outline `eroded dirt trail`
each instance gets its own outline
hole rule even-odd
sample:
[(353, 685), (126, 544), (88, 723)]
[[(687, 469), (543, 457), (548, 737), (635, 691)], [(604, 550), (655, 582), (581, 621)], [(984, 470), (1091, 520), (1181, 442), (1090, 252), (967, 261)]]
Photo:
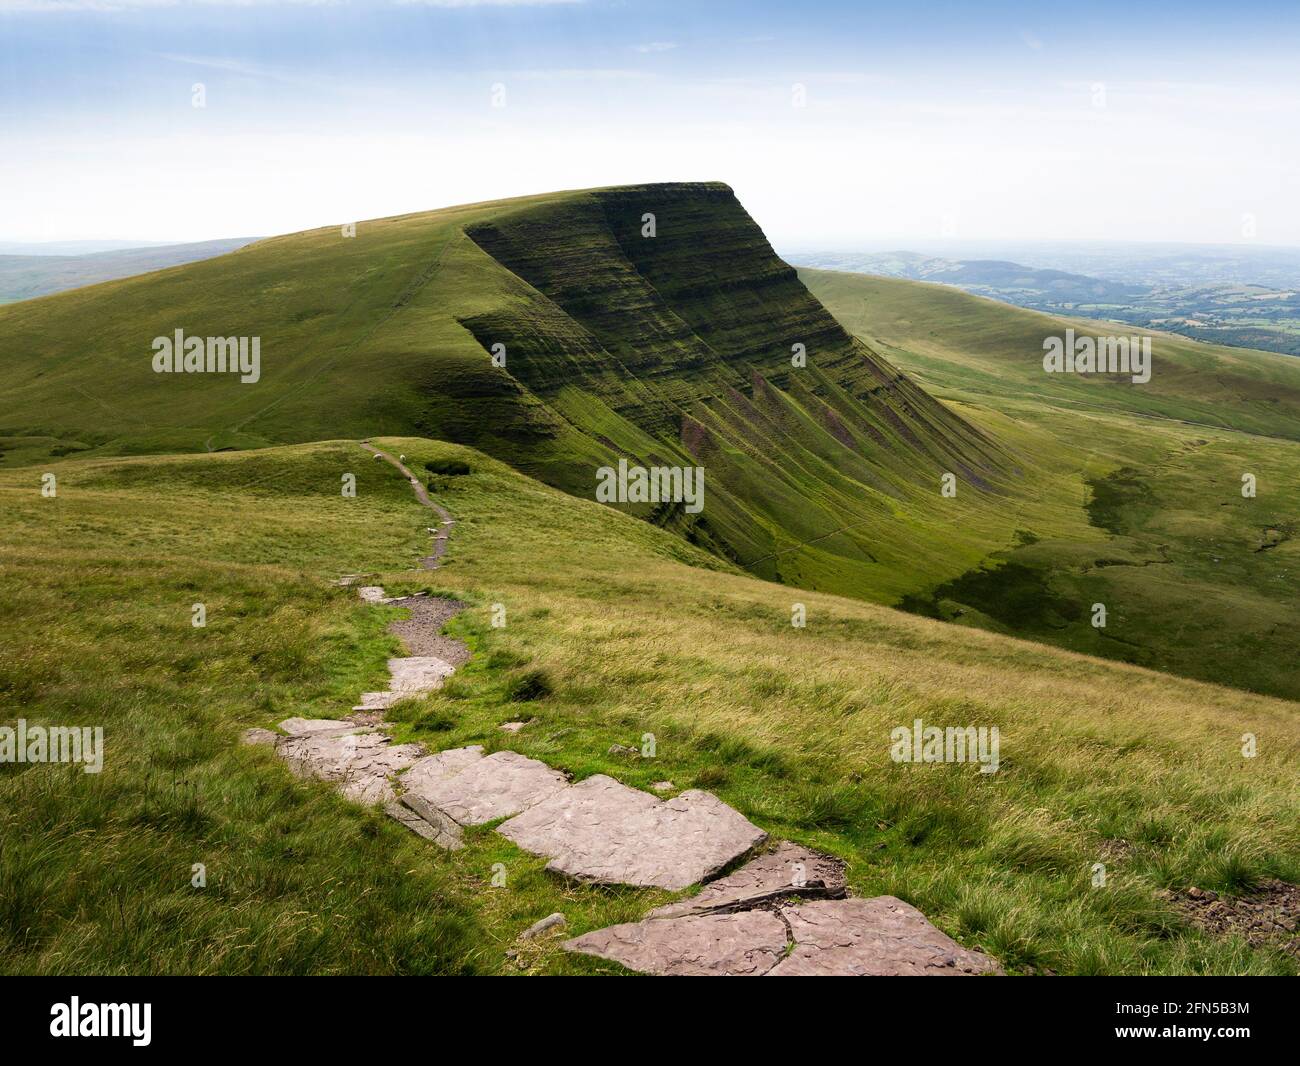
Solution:
[(438, 515), (439, 525), (429, 530), (435, 535), (431, 554), (421, 559), (421, 566), (426, 569), (436, 569), (446, 550), (451, 531), (454, 526), (454, 520), (449, 512), (439, 504), (432, 500), (422, 482), (398, 459), (367, 442), (363, 440), (361, 447), (372, 454), (383, 459), (403, 474), (411, 486), (418, 501)]

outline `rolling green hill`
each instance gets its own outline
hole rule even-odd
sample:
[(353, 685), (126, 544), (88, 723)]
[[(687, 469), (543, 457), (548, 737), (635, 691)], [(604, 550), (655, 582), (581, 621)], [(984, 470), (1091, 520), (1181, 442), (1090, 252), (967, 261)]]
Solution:
[[(1014, 516), (986, 501), (1023, 492), (1028, 468), (843, 330), (774, 254), (760, 230), (724, 185), (662, 185), (556, 194), (362, 223), (351, 239), (333, 228), (261, 241), (229, 257), (0, 308), (0, 406), (5, 412), (0, 447), (15, 457), (86, 447), (95, 454), (217, 449), (385, 432), (415, 433), (472, 445), (569, 492), (593, 497), (596, 470), (625, 457), (634, 463), (706, 467), (706, 509), (696, 516), (674, 505), (630, 504), (627, 508), (765, 577), (893, 600), (939, 573), (953, 577), (1013, 534)], [(180, 329), (189, 335), (260, 337), (262, 373), (254, 384), (228, 374), (158, 374), (152, 370), (152, 340)], [(940, 479), (949, 472), (964, 486), (956, 499), (940, 498)], [(657, 236), (640, 236), (645, 214), (655, 215)], [(505, 366), (494, 365), (488, 351), (505, 345)], [(806, 350), (806, 366), (793, 366), (795, 344)]]
[[(15, 466), (88, 456), (232, 449), (376, 434), (413, 434), (465, 444), (578, 497), (594, 498), (597, 469), (618, 463), (703, 467), (707, 480), (701, 513), (672, 502), (617, 505), (756, 576), (918, 610), (957, 622), (1274, 695), (1300, 696), (1300, 667), (1290, 652), (1297, 627), (1295, 486), (1300, 464), (1300, 363), (1158, 335), (1150, 384), (1042, 373), (1044, 331), (1097, 332), (1097, 323), (1063, 322), (938, 287), (820, 271), (795, 275), (724, 184), (669, 184), (548, 194), (360, 223), (353, 237), (331, 228), (260, 241), (229, 256), (0, 308), (0, 463)], [(152, 341), (180, 328), (189, 336), (259, 337), (262, 364), (255, 383), (228, 373), (154, 373)], [(1258, 499), (1240, 497), (1242, 472), (1259, 477)], [(1096, 603), (1108, 612), (1104, 628), (1093, 624)]]

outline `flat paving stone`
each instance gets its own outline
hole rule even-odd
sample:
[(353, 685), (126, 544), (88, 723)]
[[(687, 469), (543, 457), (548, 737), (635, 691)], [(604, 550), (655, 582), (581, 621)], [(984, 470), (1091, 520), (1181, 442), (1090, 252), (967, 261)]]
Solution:
[(404, 802), (416, 798), (440, 810), (462, 825), (477, 825), (518, 814), (569, 786), (564, 775), (541, 762), (510, 751), (501, 751), (476, 760), (454, 775), (418, 781), (414, 784), (404, 780)]
[(444, 680), (455, 672), (455, 666), (438, 656), (413, 656), (401, 658), (392, 658), (387, 661), (390, 674), (390, 691), (407, 695), (422, 694), (440, 688)]
[(646, 974), (684, 976), (763, 976), (777, 964), (788, 947), (787, 926), (770, 910), (755, 910), (729, 914), (709, 914), (670, 919), (653, 919), (607, 927), (564, 942), (564, 949), (615, 961), (632, 970)]
[(385, 590), (380, 586), (360, 586), (357, 593), (363, 602), (375, 604), (384, 604), (387, 600)]
[(706, 884), (696, 896), (657, 908), (649, 914), (652, 919), (722, 911), (751, 909), (761, 904), (792, 897), (840, 898), (846, 894), (846, 865), (842, 860), (784, 840), (774, 851), (758, 856), (730, 874)]
[(344, 795), (358, 802), (367, 804), (393, 802), (396, 797), (389, 778), (418, 759), (424, 750), (416, 744), (392, 745), (386, 735), (375, 732), (341, 732), (334, 731), (282, 738), (276, 749), (296, 773), (333, 782)]
[(986, 955), (965, 949), (934, 926), (918, 909), (890, 895), (871, 898), (813, 901), (782, 909), (795, 943), (792, 953), (768, 972), (770, 976), (858, 975), (863, 976), (967, 976), (1002, 972), (996, 961)]
[(710, 793), (691, 789), (668, 801), (623, 785), (606, 775), (595, 775), (544, 800), (503, 824), (498, 831), (523, 849), (550, 858), (547, 869), (582, 881), (611, 884), (630, 884), (680, 890), (709, 877), (766, 839), (767, 834)]
[(405, 790), (419, 792), (435, 784), (455, 776), (484, 757), (482, 745), (474, 745), (465, 747), (445, 750), (419, 759), (400, 777), (399, 782)]

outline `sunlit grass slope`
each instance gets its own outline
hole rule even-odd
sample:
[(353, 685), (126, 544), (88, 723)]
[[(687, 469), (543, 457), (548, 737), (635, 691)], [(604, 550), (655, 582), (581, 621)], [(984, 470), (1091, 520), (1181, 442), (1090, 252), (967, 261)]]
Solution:
[[(1240, 890), (1258, 876), (1300, 877), (1293, 784), (1300, 730), (1295, 704), (1148, 672), (838, 597), (761, 582), (643, 522), (543, 486), (474, 451), (421, 439), (378, 440), (420, 470), (429, 459), (464, 459), (472, 473), (432, 478), (434, 494), (457, 518), (445, 566), (433, 573), (408, 570), (428, 544), (427, 517), (400, 478), (346, 441), (234, 454), (70, 460), (57, 465), (58, 497), (42, 498), (38, 468), (1, 471), (1, 690), (8, 720), (105, 726), (107, 752), (102, 775), (48, 766), (0, 766), (0, 957), (7, 972), (516, 972), (504, 954), (522, 927), (559, 909), (577, 932), (644, 913), (662, 894), (569, 887), (487, 829), (450, 856), (314, 783), (296, 781), (269, 750), (238, 745), (239, 730), (296, 715), (340, 715), (380, 679), (393, 644), (382, 628), (399, 611), (364, 607), (332, 578), (363, 571), (392, 590), (431, 589), (467, 604), (451, 626), (475, 655), (443, 692), (396, 708), (402, 734), (440, 748), (469, 742), (515, 748), (582, 776), (601, 770), (642, 788), (659, 779), (710, 788), (771, 831), (845, 856), (856, 892), (900, 894), (965, 943), (994, 953), (1011, 969), (1090, 973), (1295, 972), (1285, 955), (1194, 932), (1154, 894), (1163, 885)], [(890, 729), (920, 719), (932, 725), (999, 726), (1002, 767), (990, 776), (971, 765), (898, 765), (889, 760)], [(521, 954), (527, 971), (592, 970), (545, 942)], [(628, 761), (606, 754), (612, 743), (638, 744), (654, 733), (656, 758)], [(497, 724), (535, 718), (524, 732), (507, 738)], [(192, 863), (206, 864), (208, 888), (191, 888)], [(339, 495), (343, 474), (358, 475), (357, 499)], [(207, 604), (207, 627), (191, 627), (193, 603)], [(1096, 862), (1108, 866), (1107, 888), (1091, 887)], [(1241, 756), (1245, 732), (1258, 737), (1258, 757)], [(806, 605), (807, 627), (791, 626), (793, 604)], [(492, 604), (505, 605), (506, 626), (490, 626)], [(505, 863), (506, 886), (491, 887), (496, 862)]]

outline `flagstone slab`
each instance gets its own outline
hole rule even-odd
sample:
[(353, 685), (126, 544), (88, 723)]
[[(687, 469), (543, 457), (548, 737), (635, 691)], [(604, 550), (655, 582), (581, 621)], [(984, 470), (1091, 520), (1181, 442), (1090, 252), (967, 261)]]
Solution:
[(568, 786), (566, 776), (541, 762), (510, 751), (501, 751), (471, 762), (457, 774), (412, 782), (402, 781), (406, 791), (404, 799), (415, 797), (437, 808), (462, 825), (477, 825), (518, 814)]
[(470, 746), (445, 750), (419, 759), (399, 778), (399, 783), (407, 792), (419, 792), (456, 775), (484, 758), (482, 745)]
[(380, 586), (360, 586), (357, 593), (363, 602), (374, 604), (383, 604), (387, 602), (387, 598), (384, 588)]
[(774, 851), (758, 856), (730, 874), (707, 883), (696, 896), (654, 909), (648, 917), (663, 918), (705, 913), (751, 909), (761, 904), (794, 897), (839, 898), (846, 894), (846, 865), (842, 860), (784, 840)]
[(788, 939), (785, 923), (771, 910), (754, 910), (728, 914), (705, 914), (672, 919), (652, 919), (612, 926), (564, 942), (565, 950), (616, 961), (629, 969), (646, 974), (682, 976), (762, 976), (773, 968), (787, 949)]
[(391, 679), (389, 687), (392, 692), (408, 695), (422, 694), (440, 688), (444, 680), (455, 672), (455, 666), (438, 656), (412, 656), (401, 658), (392, 658), (387, 661)]
[(528, 852), (551, 857), (546, 869), (581, 881), (612, 884), (629, 884), (679, 890), (709, 877), (766, 839), (767, 834), (710, 793), (691, 789), (668, 801), (626, 786), (605, 775), (595, 775), (544, 800), (503, 824), (498, 831)]
[(795, 945), (790, 954), (768, 972), (770, 976), (814, 976), (837, 975), (883, 976), (966, 976), (1002, 972), (996, 961), (986, 955), (965, 949), (934, 926), (918, 909), (890, 895), (871, 898), (813, 901), (782, 909)]
[(396, 796), (388, 778), (419, 759), (424, 750), (417, 744), (392, 745), (387, 735), (375, 732), (334, 732), (313, 733), (282, 738), (276, 749), (296, 773), (335, 782), (340, 792), (359, 803), (393, 802)]

